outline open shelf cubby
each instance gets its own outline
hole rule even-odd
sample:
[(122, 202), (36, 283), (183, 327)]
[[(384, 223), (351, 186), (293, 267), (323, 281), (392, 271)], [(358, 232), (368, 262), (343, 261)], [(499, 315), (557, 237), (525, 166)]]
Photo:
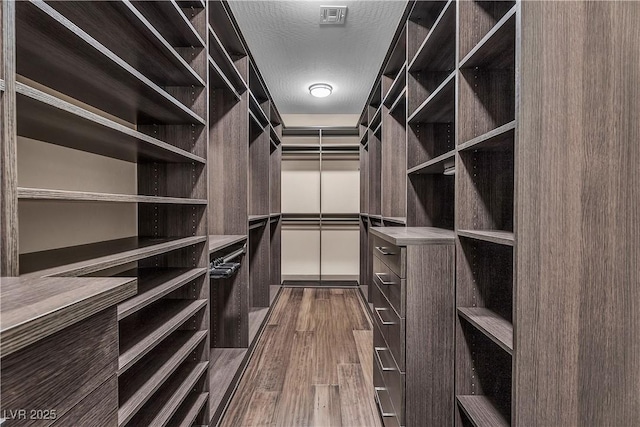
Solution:
[(406, 70), (406, 27), (405, 27), (397, 40), (395, 45), (392, 50), (391, 55), (383, 71), (381, 79), (382, 95), (386, 105), (390, 98), (394, 98), (394, 92), (396, 96), (404, 85), (403, 82), (407, 83), (405, 74)]
[(474, 231), (493, 231), (504, 232), (514, 234), (514, 135), (512, 129), (498, 135), (485, 139), (465, 150), (459, 150), (459, 159), (456, 172), (459, 176), (458, 183), (458, 203), (461, 208), (458, 212), (458, 229)]
[(440, 160), (444, 161), (443, 155), (451, 154), (455, 147), (455, 73), (452, 73), (421, 105), (413, 115), (409, 117), (407, 132), (407, 157), (409, 162), (407, 166), (409, 170), (440, 157)]
[(458, 275), (457, 296), (458, 316), (466, 322), (483, 333), (509, 354), (512, 354), (513, 344), (513, 307), (513, 251), (512, 247), (460, 236), (457, 254), (457, 271)]
[(105, 47), (46, 3), (18, 2), (16, 8), (17, 72), (23, 76), (129, 122), (141, 125), (167, 124), (204, 125), (205, 121), (196, 110), (203, 111), (206, 94), (204, 87), (172, 87), (162, 88)]
[(206, 47), (206, 38), (203, 30), (196, 29), (196, 25), (200, 28), (205, 27), (202, 23), (202, 15), (206, 13), (201, 9), (195, 8), (193, 10), (182, 7), (174, 1), (156, 0), (136, 0), (131, 2), (137, 9), (141, 11), (146, 18), (153, 26), (167, 41), (172, 46), (182, 48), (194, 48), (198, 49)]
[(368, 164), (369, 168), (368, 177), (369, 192), (368, 197), (369, 207), (367, 212), (371, 215), (381, 215), (381, 197), (382, 183), (381, 179), (382, 161), (382, 148), (380, 127), (379, 125), (376, 132), (370, 130), (368, 140)]
[(417, 1), (414, 4), (409, 16), (407, 26), (407, 51), (408, 61), (411, 62), (436, 23), (444, 7), (449, 6), (447, 1)]
[(407, 177), (407, 225), (415, 227), (434, 227), (452, 230), (454, 229), (454, 205), (455, 195), (454, 191), (455, 179), (454, 175), (446, 175), (443, 173), (425, 173), (423, 174), (409, 174)]
[(456, 347), (456, 398), (459, 409), (456, 413), (457, 425), (465, 427), (480, 426), (510, 426), (511, 412), (512, 376), (512, 356), (502, 351), (487, 337), (464, 320), (459, 319)]
[[(429, 31), (423, 40), (414, 56), (410, 56), (408, 70), (409, 114), (413, 114), (416, 110), (441, 84), (456, 68), (455, 58), (456, 52), (456, 6), (454, 1), (432, 3), (442, 3), (444, 7), (420, 5), (416, 6), (417, 10), (427, 7), (422, 13), (429, 17), (437, 10), (441, 11), (432, 24), (429, 18), (423, 23), (429, 26)], [(420, 39), (424, 31), (422, 26), (413, 32), (409, 32), (410, 45), (417, 43), (416, 38)]]
[(459, 58), (463, 58), (476, 47), (481, 40), (490, 32), (503, 17), (511, 11), (516, 2), (512, 0), (500, 1), (471, 0), (473, 1), (459, 1)]
[[(515, 119), (515, 7), (510, 9), (497, 23), (460, 62), (458, 125), (458, 142), (463, 144), (470, 140), (502, 126)], [(508, 2), (485, 2), (489, 3), (510, 3)], [(480, 2), (464, 2), (476, 4)]]
[[(204, 62), (207, 54), (198, 54), (200, 76), (174, 47), (170, 45), (137, 8), (131, 2), (52, 2), (51, 6), (57, 11), (86, 32), (97, 41), (155, 83), (162, 86), (205, 86)], [(118, 31), (104, 31), (108, 28), (118, 28)]]
[(406, 167), (407, 161), (406, 138), (407, 132), (406, 127), (407, 113), (405, 96), (401, 96), (399, 100), (389, 109), (385, 106), (381, 107), (383, 111), (382, 128), (382, 155), (381, 174), (382, 192), (381, 197), (383, 217), (406, 217)]
[(251, 118), (249, 137), (249, 215), (270, 215), (270, 200), (271, 196), (269, 187), (270, 181), (270, 134), (254, 120)]

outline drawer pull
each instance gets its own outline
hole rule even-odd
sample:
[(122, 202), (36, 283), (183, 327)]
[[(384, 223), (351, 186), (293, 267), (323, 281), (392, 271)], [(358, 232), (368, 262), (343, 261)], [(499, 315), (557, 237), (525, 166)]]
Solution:
[(396, 253), (389, 251), (387, 247), (383, 247), (377, 246), (374, 248), (383, 255), (386, 256), (391, 256), (396, 255)]
[(387, 403), (390, 408), (390, 403), (391, 403), (386, 389), (382, 387), (375, 387), (375, 399), (379, 410), (382, 417), (395, 417), (396, 413), (385, 408), (381, 398), (380, 399), (380, 394), (384, 394), (386, 397)]
[(395, 325), (396, 323), (392, 321), (384, 320), (382, 317), (381, 312), (383, 311), (387, 311), (390, 309), (380, 308), (375, 308), (374, 310), (376, 313), (381, 323), (386, 326), (391, 325)]
[(379, 364), (383, 371), (392, 371), (396, 370), (394, 366), (393, 365), (389, 367), (384, 365), (382, 358), (380, 355), (381, 352), (388, 352), (389, 350), (388, 348), (382, 347), (374, 347), (375, 354)]
[(388, 286), (393, 285), (396, 283), (392, 281), (385, 281), (382, 277), (384, 276), (380, 273), (375, 273), (376, 278), (380, 281), (382, 285)]

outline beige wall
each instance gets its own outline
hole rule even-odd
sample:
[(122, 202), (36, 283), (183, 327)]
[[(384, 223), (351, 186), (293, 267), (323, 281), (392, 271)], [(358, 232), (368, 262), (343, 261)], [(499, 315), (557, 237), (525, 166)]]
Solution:
[(281, 208), (283, 213), (316, 213), (320, 211), (320, 162), (318, 157), (310, 157), (306, 160), (288, 160), (283, 156), (282, 167), (282, 176), (281, 183), (282, 189)]
[[(137, 235), (137, 208), (136, 204), (71, 202), (31, 201), (24, 200), (19, 202), (18, 210), (19, 218), (19, 248), (21, 253), (25, 253), (133, 236)], [(22, 187), (130, 194), (137, 194), (136, 164), (24, 138), (18, 138), (18, 185)]]
[(297, 127), (320, 126), (353, 127), (358, 126), (359, 114), (282, 114), (282, 119), (286, 127)]
[(331, 160), (323, 158), (321, 179), (322, 209), (323, 213), (359, 213), (359, 197), (360, 193), (359, 184), (360, 180), (359, 165), (359, 160)]

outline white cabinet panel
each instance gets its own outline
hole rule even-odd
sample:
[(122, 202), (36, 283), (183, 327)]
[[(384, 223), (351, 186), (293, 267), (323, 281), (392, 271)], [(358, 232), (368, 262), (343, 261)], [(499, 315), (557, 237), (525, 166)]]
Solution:
[(301, 280), (305, 279), (314, 280), (318, 280), (320, 273), (320, 233), (319, 226), (308, 226), (288, 225), (284, 224), (282, 228), (281, 239), (282, 237), (282, 276), (283, 280)]
[(360, 181), (359, 160), (332, 160), (323, 158), (322, 167), (321, 184), (322, 198), (322, 213), (359, 213)]
[(318, 213), (320, 210), (320, 163), (318, 158), (306, 160), (283, 160), (282, 165), (282, 213)]
[(360, 240), (359, 227), (357, 224), (353, 226), (339, 226), (323, 225), (322, 234), (321, 257), (322, 263), (321, 268), (323, 279), (337, 278), (346, 280), (351, 279), (355, 280), (359, 273), (359, 246)]

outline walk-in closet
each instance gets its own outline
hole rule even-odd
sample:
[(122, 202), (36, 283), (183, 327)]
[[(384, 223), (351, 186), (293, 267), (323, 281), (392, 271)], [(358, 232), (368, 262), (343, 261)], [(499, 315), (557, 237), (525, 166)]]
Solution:
[(640, 421), (640, 1), (349, 0), (338, 2), (295, 0), (119, 0), (99, 1), (1, 0), (0, 11), (0, 427), (509, 427), (637, 427)]

